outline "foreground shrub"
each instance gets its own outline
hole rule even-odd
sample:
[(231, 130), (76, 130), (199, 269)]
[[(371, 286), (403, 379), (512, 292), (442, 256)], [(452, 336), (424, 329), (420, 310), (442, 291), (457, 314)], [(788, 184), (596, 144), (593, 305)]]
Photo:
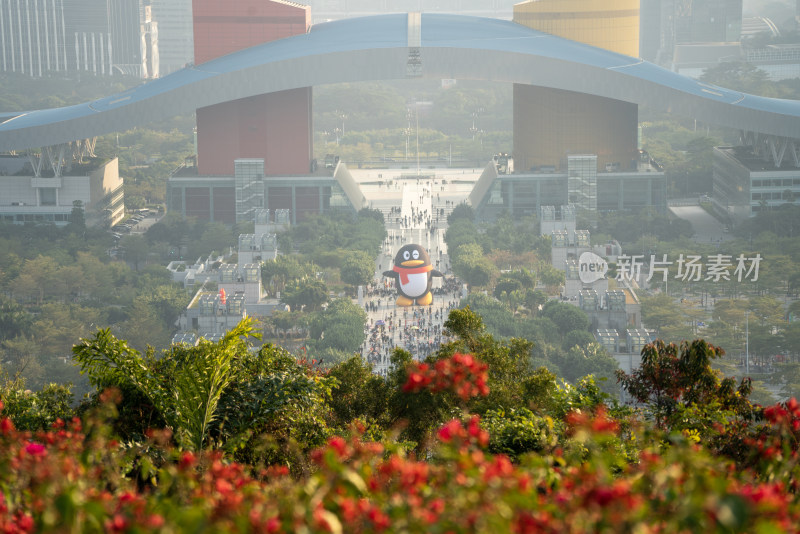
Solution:
[[(134, 447), (116, 443), (105, 434), (108, 427), (97, 414), (83, 421), (59, 422), (47, 432), (18, 431), (7, 417), (0, 418), (0, 531), (5, 532), (455, 532), (541, 532), (564, 533), (605, 532), (792, 532), (800, 522), (800, 509), (789, 480), (760, 480), (752, 471), (735, 469), (731, 462), (712, 456), (690, 440), (644, 431), (644, 444), (636, 462), (625, 461), (615, 444), (620, 438), (620, 425), (601, 408), (594, 413), (571, 411), (564, 420), (566, 444), (546, 453), (522, 455), (517, 465), (505, 455), (486, 452), (492, 440), (477, 415), (451, 420), (438, 429), (433, 454), (423, 462), (396, 445), (362, 441), (357, 428), (346, 438), (335, 435), (309, 456), (317, 469), (307, 477), (291, 478), (283, 465), (254, 471), (241, 464), (227, 461), (219, 450), (183, 451), (172, 446), (169, 432), (151, 432), (147, 443)], [(800, 410), (789, 404), (773, 408), (768, 432), (783, 432), (792, 427)], [(794, 464), (784, 463), (793, 477), (797, 442), (788, 450)], [(114, 405), (104, 405), (105, 417), (113, 416)]]

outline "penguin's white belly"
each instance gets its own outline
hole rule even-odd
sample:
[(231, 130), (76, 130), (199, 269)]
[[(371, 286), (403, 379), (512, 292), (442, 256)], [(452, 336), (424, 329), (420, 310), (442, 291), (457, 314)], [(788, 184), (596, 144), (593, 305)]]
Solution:
[(423, 296), (427, 292), (428, 278), (428, 272), (412, 274), (408, 274), (408, 283), (404, 284), (401, 282), (400, 286), (403, 293), (411, 298), (415, 298)]

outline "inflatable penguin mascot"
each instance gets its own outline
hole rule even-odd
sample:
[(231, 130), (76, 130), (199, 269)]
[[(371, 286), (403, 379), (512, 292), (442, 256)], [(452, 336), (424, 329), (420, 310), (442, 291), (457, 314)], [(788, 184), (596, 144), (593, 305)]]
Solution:
[(385, 271), (382, 275), (395, 279), (398, 292), (396, 306), (410, 306), (414, 304), (425, 306), (431, 305), (433, 298), (431, 291), (432, 277), (443, 277), (442, 273), (434, 269), (427, 252), (422, 246), (415, 244), (409, 244), (401, 247), (395, 258), (393, 269), (389, 271)]

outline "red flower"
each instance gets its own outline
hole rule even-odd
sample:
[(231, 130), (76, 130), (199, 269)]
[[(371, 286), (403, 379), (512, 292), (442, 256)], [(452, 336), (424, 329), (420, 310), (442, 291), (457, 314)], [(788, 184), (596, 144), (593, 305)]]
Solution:
[(342, 437), (338, 436), (334, 436), (328, 440), (328, 448), (334, 450), (339, 458), (345, 457), (348, 453), (348, 449), (346, 441)]
[(476, 415), (469, 420), (467, 431), (470, 437), (474, 439), (480, 446), (484, 447), (488, 446), (489, 441), (490, 437), (488, 433), (480, 428), (480, 417)]
[(31, 442), (25, 448), (25, 452), (32, 456), (42, 456), (46, 454), (46, 450), (45, 446), (39, 443)]
[(487, 365), (478, 361), (470, 354), (455, 353), (451, 358), (436, 361), (432, 369), (426, 364), (413, 363), (409, 366), (407, 382), (402, 389), (406, 392), (418, 392), (426, 389), (434, 393), (445, 391), (452, 391), (465, 401), (472, 397), (482, 395), (488, 395), (489, 391), (487, 384), (488, 380)]
[(440, 428), (438, 432), (438, 436), (441, 441), (445, 443), (449, 443), (455, 438), (463, 438), (466, 434), (460, 421), (456, 419), (453, 419)]
[(5, 417), (0, 420), (0, 431), (4, 434), (14, 431), (14, 427), (13, 423), (9, 418)]
[(793, 417), (800, 417), (800, 404), (795, 397), (791, 397), (786, 403), (786, 408), (792, 413)]
[(196, 458), (194, 454), (189, 451), (185, 451), (181, 456), (179, 462), (179, 467), (184, 470), (190, 468), (195, 464)]
[(127, 526), (127, 521), (122, 515), (118, 514), (111, 519), (106, 521), (106, 531), (120, 532), (125, 530)]
[(232, 484), (226, 480), (222, 479), (216, 479), (215, 484), (216, 490), (220, 493), (225, 494), (230, 492), (234, 489)]
[(158, 514), (153, 514), (147, 518), (145, 523), (147, 527), (155, 529), (159, 528), (163, 526), (165, 522), (164, 517)]
[(32, 532), (34, 528), (34, 522), (32, 516), (29, 514), (24, 513), (17, 516), (16, 522), (20, 532)]
[(390, 526), (390, 521), (389, 517), (376, 507), (371, 507), (367, 515), (372, 522), (375, 528), (378, 532), (382, 531), (386, 529)]

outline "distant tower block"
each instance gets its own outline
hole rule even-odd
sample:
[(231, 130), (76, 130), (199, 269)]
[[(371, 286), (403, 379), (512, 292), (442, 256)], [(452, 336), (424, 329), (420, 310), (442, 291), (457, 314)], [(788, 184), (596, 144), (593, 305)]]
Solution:
[[(608, 163), (621, 170), (631, 170), (637, 147), (638, 105), (606, 98), (554, 89), (514, 84), (514, 155), (516, 166), (523, 173), (534, 167), (549, 166), (563, 168), (566, 154), (597, 153), (598, 169), (605, 169)], [(514, 21), (525, 26), (565, 38), (635, 57), (639, 55), (639, 0), (532, 0), (514, 5)]]
[[(312, 114), (311, 87), (306, 87), (227, 102), (203, 108), (197, 110), (197, 130), (198, 170), (201, 175), (233, 175), (235, 159), (256, 158), (264, 159), (264, 175), (285, 175), (308, 174), (312, 155)], [(233, 52), (267, 42), (306, 33), (310, 25), (310, 8), (291, 2), (276, 0), (193, 0), (195, 63), (200, 64)]]

